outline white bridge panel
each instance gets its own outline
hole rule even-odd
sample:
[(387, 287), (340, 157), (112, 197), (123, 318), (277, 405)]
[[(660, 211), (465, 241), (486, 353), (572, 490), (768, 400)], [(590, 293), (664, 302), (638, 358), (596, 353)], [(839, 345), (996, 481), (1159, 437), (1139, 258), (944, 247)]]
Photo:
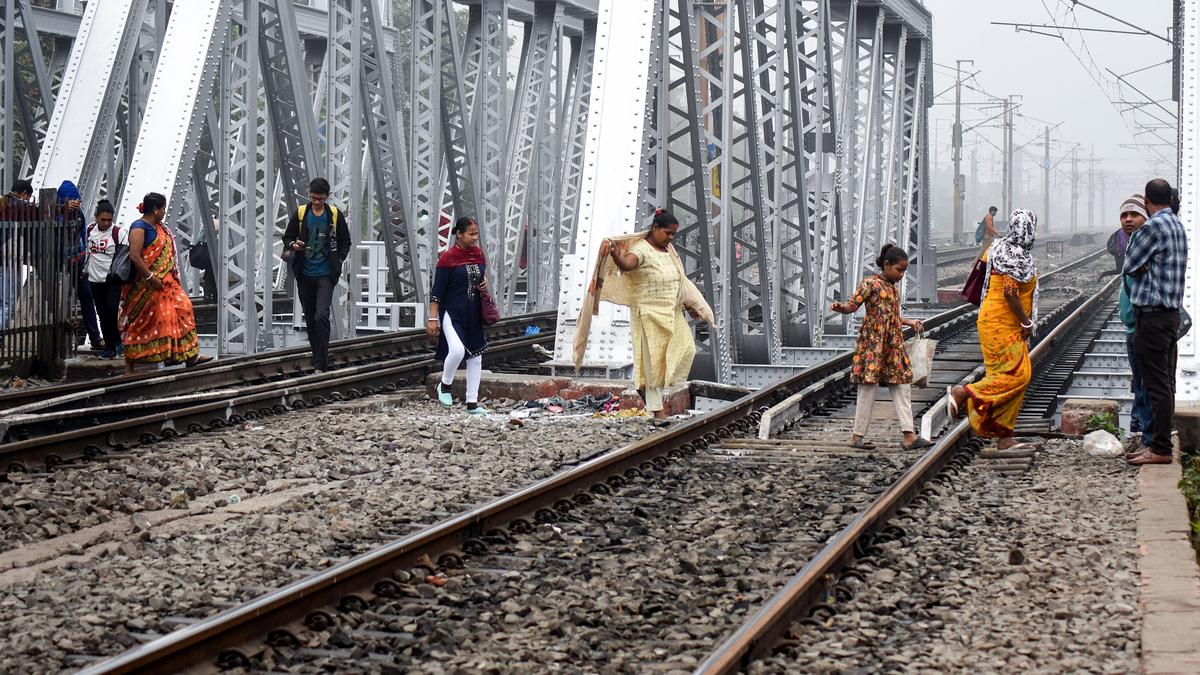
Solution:
[[(137, 205), (147, 192), (159, 192), (171, 200), (176, 180), (189, 180), (190, 171), (180, 171), (181, 162), (195, 156), (196, 147), (188, 147), (188, 142), (197, 143), (198, 133), (192, 133), (200, 124), (205, 109), (199, 107), (198, 94), (219, 70), (210, 47), (222, 24), (221, 0), (191, 0), (174, 4), (167, 29), (170, 38), (162, 46), (131, 165), (117, 214), (117, 223), (126, 224), (138, 219)], [(122, 228), (121, 235), (125, 236), (129, 228)]]
[[(596, 50), (577, 232), (576, 252), (564, 257), (560, 274), (560, 295), (555, 360), (570, 362), (573, 348), (574, 328), (599, 248), (604, 238), (633, 231), (639, 227), (637, 210), (639, 173), (654, 9), (653, 3), (624, 0), (601, 0), (599, 9)], [(589, 364), (627, 364), (632, 362), (632, 340), (626, 310), (605, 302), (591, 324), (591, 337), (584, 361)]]

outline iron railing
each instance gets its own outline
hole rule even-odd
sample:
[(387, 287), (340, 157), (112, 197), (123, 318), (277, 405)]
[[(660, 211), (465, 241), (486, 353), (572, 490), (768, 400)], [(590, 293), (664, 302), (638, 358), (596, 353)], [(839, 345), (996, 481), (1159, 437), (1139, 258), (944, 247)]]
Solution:
[(72, 210), (55, 203), (54, 190), (42, 191), (43, 201), (37, 205), (10, 197), (0, 199), (0, 372), (13, 375), (60, 379), (65, 373), (65, 361), (75, 350), (71, 320), (76, 308), (79, 264), (75, 257), (80, 249), (80, 238), (85, 223), (79, 210)]

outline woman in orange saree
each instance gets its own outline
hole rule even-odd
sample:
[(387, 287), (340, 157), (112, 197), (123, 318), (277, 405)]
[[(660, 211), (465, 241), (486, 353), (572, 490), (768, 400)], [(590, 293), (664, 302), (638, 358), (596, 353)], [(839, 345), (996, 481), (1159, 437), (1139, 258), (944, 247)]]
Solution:
[(1037, 271), (1032, 255), (1037, 219), (1032, 211), (1016, 210), (1012, 214), (1007, 234), (996, 240), (985, 255), (988, 266), (983, 298), (977, 320), (977, 328), (986, 371), (984, 378), (973, 384), (953, 388), (949, 391), (952, 412), (955, 416), (965, 407), (973, 430), (979, 436), (997, 439), (997, 448), (1007, 450), (1019, 445), (1013, 438), (1016, 423), (1032, 373), (1028, 344), (1037, 316)]
[(166, 199), (159, 193), (148, 193), (139, 207), (144, 216), (133, 223), (128, 231), (130, 258), (135, 280), (124, 286), (118, 320), (125, 348), (125, 374), (133, 374), (136, 363), (158, 363), (196, 365), (212, 359), (200, 356), (193, 308), (189, 298), (180, 283), (173, 235), (163, 222)]

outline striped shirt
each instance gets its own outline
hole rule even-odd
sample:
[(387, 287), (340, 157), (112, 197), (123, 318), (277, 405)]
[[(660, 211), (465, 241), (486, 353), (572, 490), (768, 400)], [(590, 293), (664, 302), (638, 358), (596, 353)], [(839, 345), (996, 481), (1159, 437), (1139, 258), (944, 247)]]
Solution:
[(1183, 225), (1170, 208), (1162, 208), (1147, 223), (1132, 235), (1125, 257), (1124, 273), (1131, 276), (1130, 298), (1134, 306), (1176, 309), (1182, 307), (1188, 254), (1187, 234)]

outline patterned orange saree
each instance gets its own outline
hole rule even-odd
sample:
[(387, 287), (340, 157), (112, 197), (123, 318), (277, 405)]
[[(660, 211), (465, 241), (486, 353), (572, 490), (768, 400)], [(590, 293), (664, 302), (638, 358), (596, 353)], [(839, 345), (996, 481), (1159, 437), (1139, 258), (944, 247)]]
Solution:
[(127, 360), (142, 363), (155, 363), (182, 364), (197, 356), (199, 351), (195, 320), (191, 301), (179, 282), (176, 264), (176, 253), (173, 234), (160, 222), (156, 227), (157, 236), (151, 244), (143, 249), (143, 257), (152, 275), (163, 282), (163, 290), (155, 290), (145, 278), (123, 287), (119, 321)]

